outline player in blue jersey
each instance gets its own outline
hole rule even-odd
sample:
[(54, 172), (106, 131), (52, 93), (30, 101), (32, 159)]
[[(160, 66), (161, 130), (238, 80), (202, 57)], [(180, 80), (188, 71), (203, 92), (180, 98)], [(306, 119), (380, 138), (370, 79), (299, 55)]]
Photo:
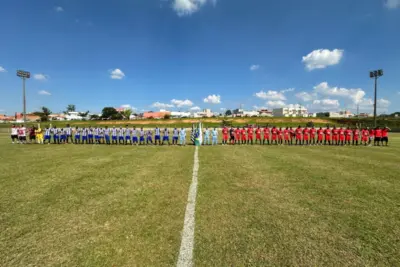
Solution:
[(46, 127), (45, 130), (44, 142), (45, 144), (47, 140), (48, 144), (52, 143), (51, 142), (51, 129), (48, 127)]
[(167, 141), (169, 146), (170, 145), (172, 144), (170, 144), (169, 135), (169, 131), (166, 127), (163, 132), (163, 136), (162, 145), (164, 145), (164, 142)]
[(178, 143), (179, 134), (179, 130), (176, 128), (174, 128), (173, 133), (172, 145), (177, 145)]
[(136, 127), (133, 127), (132, 134), (132, 145), (138, 145), (138, 140)]
[(209, 145), (211, 144), (210, 135), (210, 131), (207, 127), (204, 132), (204, 145)]
[(151, 130), (148, 130), (146, 133), (146, 145), (150, 145), (149, 144), (153, 145), (152, 135), (153, 135)]
[(218, 143), (218, 131), (215, 127), (212, 131), (212, 145), (217, 145)]
[(125, 130), (124, 128), (125, 136), (125, 145), (129, 144), (128, 143), (128, 140), (130, 144), (132, 144), (131, 141), (131, 131), (129, 127), (128, 126), (127, 124)]
[(74, 131), (74, 144), (79, 144), (80, 142), (80, 130), (77, 126)]
[(87, 131), (88, 133), (88, 142), (89, 144), (93, 144), (94, 143), (93, 136), (94, 138), (93, 133), (93, 128), (90, 126)]
[(160, 128), (156, 127), (155, 130), (155, 145), (157, 145), (157, 140), (159, 145), (161, 144), (161, 141)]
[(80, 143), (84, 144), (88, 144), (88, 129), (86, 128), (82, 128), (81, 132), (82, 136), (82, 142)]
[(58, 144), (60, 143), (59, 136), (59, 128), (58, 130), (56, 126), (54, 126), (54, 127), (51, 131), (53, 134), (53, 140), (54, 144)]
[(139, 142), (140, 145), (144, 145), (145, 143), (145, 132), (142, 127), (139, 132), (140, 137)]
[(182, 127), (179, 133), (180, 143), (181, 146), (186, 146), (186, 130), (183, 128)]

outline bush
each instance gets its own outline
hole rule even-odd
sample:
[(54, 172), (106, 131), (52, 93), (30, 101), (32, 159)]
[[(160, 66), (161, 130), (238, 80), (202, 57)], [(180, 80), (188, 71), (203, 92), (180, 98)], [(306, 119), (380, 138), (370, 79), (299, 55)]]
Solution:
[(306, 126), (309, 127), (314, 127), (314, 123), (311, 121), (307, 123)]
[(171, 117), (171, 115), (169, 114), (165, 114), (164, 117), (164, 119), (169, 120)]

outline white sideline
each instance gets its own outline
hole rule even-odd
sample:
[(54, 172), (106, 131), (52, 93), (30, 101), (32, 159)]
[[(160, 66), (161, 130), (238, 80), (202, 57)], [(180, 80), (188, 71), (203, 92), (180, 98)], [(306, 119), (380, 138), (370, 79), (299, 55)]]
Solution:
[(198, 155), (198, 146), (196, 146), (194, 156), (194, 160), (192, 180), (189, 190), (187, 203), (182, 234), (182, 238), (181, 243), (177, 265), (177, 267), (188, 267), (193, 266), (193, 257), (194, 241), (195, 219), (195, 211), (197, 191), (198, 179), (199, 162)]

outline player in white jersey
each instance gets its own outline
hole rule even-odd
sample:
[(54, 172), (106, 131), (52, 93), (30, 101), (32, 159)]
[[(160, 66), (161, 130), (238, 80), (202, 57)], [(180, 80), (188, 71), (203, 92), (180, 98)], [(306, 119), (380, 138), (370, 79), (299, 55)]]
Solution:
[(67, 123), (66, 128), (63, 129), (66, 131), (66, 143), (69, 143), (70, 140), (72, 144), (73, 142), (72, 131), (72, 127), (70, 127), (69, 123), (68, 125)]
[(161, 144), (161, 141), (160, 128), (156, 127), (155, 130), (155, 145), (157, 145), (157, 140), (159, 145)]
[(26, 144), (26, 129), (24, 125), (21, 125), (21, 127), (19, 127), (18, 131), (18, 135), (19, 143), (22, 144)]
[(93, 128), (90, 126), (88, 129), (88, 143), (90, 144), (94, 144), (93, 135)]
[(210, 131), (207, 127), (204, 132), (204, 145), (209, 145), (211, 144), (210, 135)]
[(119, 144), (124, 143), (124, 130), (121, 126), (118, 130), (118, 136)]
[(149, 144), (153, 145), (152, 135), (153, 135), (151, 130), (148, 130), (146, 133), (146, 145), (151, 145)]
[(132, 134), (132, 145), (134, 144), (138, 145), (138, 140), (136, 127), (133, 127)]
[(125, 145), (129, 144), (128, 143), (128, 140), (130, 144), (132, 144), (131, 137), (131, 130), (128, 126), (127, 124), (126, 127), (124, 131), (125, 131)]
[(166, 127), (163, 132), (163, 138), (162, 145), (164, 145), (164, 142), (167, 141), (169, 146), (170, 145), (171, 145), (169, 138), (169, 131)]
[(80, 144), (81, 134), (81, 132), (79, 128), (77, 127), (75, 127), (74, 131), (73, 129), (74, 137), (74, 144)]
[(14, 124), (13, 123), (11, 130), (11, 134), (12, 144), (16, 143), (15, 142), (19, 143), (18, 136), (18, 127)]
[(172, 145), (177, 145), (178, 143), (179, 134), (179, 130), (176, 128), (174, 128), (173, 132), (173, 136)]
[(182, 146), (186, 146), (186, 130), (183, 128), (182, 127), (179, 133), (180, 141), (180, 145)]
[(47, 140), (48, 144), (52, 143), (51, 142), (51, 129), (47, 126), (45, 129), (44, 143), (46, 143)]
[(145, 143), (145, 132), (142, 127), (139, 132), (140, 137), (139, 142), (140, 145), (144, 145)]
[(113, 126), (113, 128), (111, 130), (112, 144), (118, 144), (117, 141), (118, 143), (117, 138), (117, 132), (118, 132), (115, 126)]
[(97, 127), (93, 129), (94, 134), (94, 138), (95, 144), (100, 144), (100, 129), (101, 128)]
[(218, 143), (218, 132), (216, 128), (215, 127), (212, 131), (212, 145), (217, 145)]
[(54, 144), (60, 144), (60, 140), (59, 131), (55, 125), (54, 127), (51, 131), (53, 134), (53, 140)]
[(104, 134), (104, 140), (105, 144), (110, 145), (111, 143), (110, 134), (110, 130), (107, 125), (106, 127), (105, 125)]
[(87, 145), (88, 143), (88, 130), (87, 128), (83, 128), (81, 132), (82, 132), (82, 144), (86, 143)]

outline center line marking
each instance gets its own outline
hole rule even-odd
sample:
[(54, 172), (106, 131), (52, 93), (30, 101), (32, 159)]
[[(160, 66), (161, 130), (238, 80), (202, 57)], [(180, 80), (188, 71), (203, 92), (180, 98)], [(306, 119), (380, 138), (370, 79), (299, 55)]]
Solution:
[(198, 151), (199, 147), (196, 145), (194, 156), (194, 163), (193, 168), (192, 181), (189, 190), (187, 204), (185, 213), (184, 224), (182, 233), (182, 237), (178, 260), (177, 267), (188, 267), (193, 266), (193, 259), (194, 241), (195, 219), (195, 211), (197, 191), (198, 179), (199, 162), (198, 155)]

